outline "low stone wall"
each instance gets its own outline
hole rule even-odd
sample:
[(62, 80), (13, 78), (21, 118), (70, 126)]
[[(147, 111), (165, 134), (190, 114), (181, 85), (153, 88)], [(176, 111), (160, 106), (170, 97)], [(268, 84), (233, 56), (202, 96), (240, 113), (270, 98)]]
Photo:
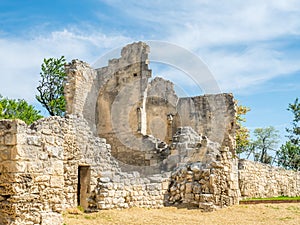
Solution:
[(242, 198), (265, 197), (290, 196), (291, 197), (300, 196), (300, 172), (296, 172), (291, 170), (287, 170), (256, 162), (245, 160), (239, 160), (239, 186)]
[(169, 202), (175, 204), (185, 204), (189, 206), (194, 206), (198, 207), (203, 211), (212, 211), (216, 209), (238, 204), (239, 197), (237, 164), (237, 160), (232, 158), (232, 155), (228, 148), (219, 152), (220, 157), (207, 164), (203, 164), (200, 162), (187, 164), (177, 169), (171, 176), (170, 193)]
[(141, 178), (138, 172), (131, 173), (123, 173), (109, 174), (108, 176), (102, 177), (98, 179), (98, 184), (90, 198), (90, 209), (101, 209), (124, 208), (136, 207), (151, 208), (160, 208), (164, 206), (165, 200), (168, 190), (169, 183), (169, 179), (165, 176), (161, 175), (157, 175), (152, 177), (146, 178)]

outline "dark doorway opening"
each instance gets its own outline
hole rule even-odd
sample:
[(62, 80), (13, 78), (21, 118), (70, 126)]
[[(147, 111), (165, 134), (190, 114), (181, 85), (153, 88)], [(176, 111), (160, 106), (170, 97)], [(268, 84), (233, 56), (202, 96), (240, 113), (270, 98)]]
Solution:
[(90, 166), (79, 166), (78, 169), (78, 182), (77, 199), (78, 205), (82, 206), (85, 210), (88, 208), (88, 198), (90, 193), (90, 189), (91, 171)]

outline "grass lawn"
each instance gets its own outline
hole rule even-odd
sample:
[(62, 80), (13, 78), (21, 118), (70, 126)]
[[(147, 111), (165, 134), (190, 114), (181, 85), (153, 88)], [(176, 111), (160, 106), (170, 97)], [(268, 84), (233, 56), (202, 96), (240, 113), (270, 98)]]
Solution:
[(280, 200), (300, 200), (300, 196), (296, 197), (289, 197), (283, 196), (279, 196), (279, 197), (263, 198), (252, 198), (241, 200), (242, 201), (250, 201), (254, 200), (252, 201), (263, 200), (275, 200), (273, 201)]

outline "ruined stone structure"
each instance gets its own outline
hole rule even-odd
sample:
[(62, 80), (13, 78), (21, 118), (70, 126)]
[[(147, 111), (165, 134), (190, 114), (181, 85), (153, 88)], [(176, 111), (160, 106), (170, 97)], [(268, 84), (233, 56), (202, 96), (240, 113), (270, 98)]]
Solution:
[(299, 173), (274, 168), (245, 161), (238, 162), (234, 149), (235, 111), (233, 96), (229, 94), (206, 95), (188, 98), (179, 98), (173, 90), (173, 84), (160, 78), (156, 78), (150, 81), (151, 71), (148, 67), (148, 56), (149, 48), (146, 44), (139, 42), (127, 46), (122, 50), (121, 58), (110, 60), (107, 67), (93, 69), (86, 63), (76, 60), (67, 65), (68, 81), (65, 87), (67, 103), (67, 114), (65, 118), (53, 117), (42, 119), (29, 126), (18, 120), (0, 120), (0, 224), (11, 224), (15, 225), (32, 224), (54, 225), (62, 224), (61, 211), (80, 205), (86, 210), (91, 211), (104, 209), (137, 207), (160, 208), (169, 205), (181, 205), (189, 207), (198, 207), (205, 212), (239, 203), (239, 197), (257, 197), (283, 195), (300, 196)]
[(234, 155), (235, 113), (235, 106), (232, 94), (207, 95), (188, 98), (179, 98), (174, 91), (173, 83), (157, 77), (149, 82), (153, 72), (148, 68), (148, 60), (149, 46), (141, 42), (137, 42), (122, 48), (121, 58), (109, 60), (108, 66), (98, 69), (93, 69), (86, 63), (76, 60), (65, 67), (68, 74), (68, 82), (65, 89), (67, 102), (67, 113), (77, 115), (87, 120), (95, 135), (105, 138), (112, 147), (112, 153), (114, 157), (126, 165), (141, 166), (152, 166), (151, 170), (159, 173), (163, 165), (159, 165), (168, 155), (163, 151), (159, 151), (163, 154), (158, 154), (155, 146), (158, 141), (148, 137), (152, 136), (167, 144), (171, 145), (173, 136), (179, 127), (191, 126), (198, 134), (203, 134), (213, 141), (221, 144), (221, 148), (228, 147)]

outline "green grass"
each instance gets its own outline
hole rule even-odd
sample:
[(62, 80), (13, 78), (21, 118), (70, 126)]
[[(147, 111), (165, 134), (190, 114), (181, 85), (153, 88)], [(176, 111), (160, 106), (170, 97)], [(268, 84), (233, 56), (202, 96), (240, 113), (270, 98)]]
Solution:
[(88, 220), (93, 220), (98, 218), (95, 216), (85, 215), (84, 218)]
[(276, 209), (274, 210), (279, 210), (280, 208), (275, 206), (275, 207), (270, 205), (266, 205), (267, 208)]
[(77, 209), (82, 212), (84, 212), (84, 208), (83, 207), (79, 205), (78, 207), (77, 205)]
[(287, 210), (296, 211), (300, 211), (300, 207), (293, 206), (289, 206), (288, 208), (287, 206)]
[(288, 217), (279, 218), (279, 220), (283, 221), (288, 220), (294, 219), (293, 218), (288, 216)]
[(296, 197), (288, 197), (284, 196), (280, 196), (278, 197), (262, 198), (252, 198), (241, 200), (242, 201), (250, 201), (265, 200), (275, 200), (273, 201), (280, 200), (300, 200), (300, 196)]

